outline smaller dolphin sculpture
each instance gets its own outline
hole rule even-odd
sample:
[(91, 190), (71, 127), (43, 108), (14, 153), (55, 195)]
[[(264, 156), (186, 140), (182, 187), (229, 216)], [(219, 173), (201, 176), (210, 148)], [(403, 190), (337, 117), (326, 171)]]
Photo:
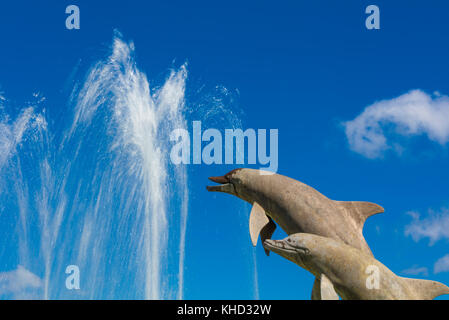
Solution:
[[(400, 277), (395, 274), (379, 261), (370, 255), (365, 253), (360, 250), (336, 240), (311, 234), (299, 233), (288, 236), (283, 240), (272, 240), (268, 239), (264, 241), (264, 248), (274, 252), (308, 270), (319, 280), (323, 274), (330, 280), (339, 296), (345, 300), (431, 300), (438, 296), (449, 293), (449, 287), (441, 283), (434, 281)], [(367, 284), (368, 277), (373, 276), (377, 271), (378, 285), (373, 287)]]

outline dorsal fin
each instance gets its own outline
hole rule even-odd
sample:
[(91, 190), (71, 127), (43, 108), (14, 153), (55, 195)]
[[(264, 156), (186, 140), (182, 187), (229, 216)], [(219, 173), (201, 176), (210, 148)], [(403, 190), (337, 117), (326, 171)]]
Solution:
[(367, 218), (375, 214), (382, 213), (384, 212), (384, 208), (374, 203), (369, 202), (355, 201), (334, 201), (339, 205), (344, 207), (348, 211), (349, 211), (352, 216), (357, 223), (363, 228), (363, 226)]
[(449, 287), (441, 283), (436, 281), (419, 279), (406, 278), (402, 278), (422, 300), (431, 300), (441, 295), (449, 294)]

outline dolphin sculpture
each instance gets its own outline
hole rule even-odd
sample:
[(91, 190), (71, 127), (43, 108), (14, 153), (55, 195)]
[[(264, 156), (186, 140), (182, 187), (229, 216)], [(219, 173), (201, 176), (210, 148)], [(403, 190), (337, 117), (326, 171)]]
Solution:
[[(328, 198), (310, 186), (288, 177), (259, 170), (242, 168), (233, 170), (221, 177), (212, 177), (208, 178), (219, 185), (206, 187), (208, 191), (228, 193), (238, 197), (253, 205), (250, 215), (249, 229), (252, 242), (255, 247), (259, 234), (263, 244), (266, 239), (270, 239), (276, 228), (275, 221), (288, 235), (301, 232), (314, 234), (338, 240), (361, 250), (367, 254), (372, 255), (371, 251), (363, 236), (363, 226), (366, 219), (372, 215), (383, 212), (383, 208), (376, 204), (368, 202), (346, 201), (335, 201)], [(316, 299), (320, 294), (320, 288), (327, 292), (326, 287), (331, 286), (325, 277), (315, 281), (311, 298)]]
[[(323, 274), (329, 279), (338, 294), (345, 300), (431, 300), (438, 296), (449, 293), (449, 287), (441, 283), (434, 281), (399, 277), (379, 261), (362, 251), (337, 240), (311, 234), (298, 233), (289, 236), (283, 240), (272, 240), (268, 239), (264, 241), (264, 247), (299, 265), (314, 274), (319, 279)], [(369, 276), (377, 276), (377, 285), (370, 282)]]

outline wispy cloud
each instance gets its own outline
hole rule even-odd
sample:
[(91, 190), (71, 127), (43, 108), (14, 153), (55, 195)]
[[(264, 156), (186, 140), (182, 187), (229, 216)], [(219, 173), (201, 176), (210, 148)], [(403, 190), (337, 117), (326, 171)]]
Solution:
[(354, 151), (368, 158), (377, 158), (382, 157), (385, 151), (391, 149), (396, 150), (399, 154), (402, 150), (402, 147), (396, 144), (390, 142), (385, 132), (387, 127), (392, 129), (392, 135), (408, 136), (417, 135), (426, 135), (429, 139), (438, 143), (444, 146), (449, 140), (449, 97), (438, 93), (433, 95), (429, 95), (420, 90), (414, 90), (398, 97), (388, 100), (383, 100), (366, 107), (364, 111), (354, 119), (343, 123), (350, 148)]
[(42, 286), (42, 280), (36, 275), (19, 265), (16, 270), (5, 272), (0, 273), (0, 295), (11, 295), (17, 298), (30, 298), (34, 292)]
[(403, 274), (410, 275), (416, 275), (428, 276), (428, 271), (427, 267), (420, 267), (416, 265), (402, 271)]
[(446, 254), (446, 255), (437, 260), (434, 265), (434, 272), (435, 274), (443, 272), (449, 272), (449, 254)]
[(429, 210), (428, 216), (424, 218), (420, 217), (419, 213), (415, 212), (408, 212), (409, 215), (412, 216), (412, 222), (405, 227), (404, 235), (412, 237), (414, 241), (418, 241), (423, 238), (429, 238), (429, 244), (432, 245), (439, 240), (444, 239), (444, 238), (449, 239), (449, 209), (442, 209), (439, 213), (432, 210)]

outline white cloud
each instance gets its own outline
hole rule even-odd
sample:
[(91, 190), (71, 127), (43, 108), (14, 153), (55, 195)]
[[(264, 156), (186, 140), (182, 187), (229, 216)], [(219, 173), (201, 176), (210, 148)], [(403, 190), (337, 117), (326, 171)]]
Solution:
[(436, 274), (442, 272), (449, 272), (449, 254), (447, 254), (441, 258), (437, 260), (434, 266), (434, 273)]
[(402, 136), (425, 135), (431, 140), (444, 146), (449, 140), (449, 97), (436, 93), (432, 96), (420, 90), (413, 90), (394, 99), (379, 101), (365, 108), (363, 112), (353, 120), (344, 123), (345, 131), (350, 147), (354, 151), (368, 158), (376, 158), (381, 157), (386, 150), (393, 149), (400, 153), (404, 150), (401, 146), (388, 141), (389, 140), (385, 133), (385, 127), (393, 129), (394, 134)]
[(416, 265), (415, 265), (410, 268), (403, 270), (402, 273), (409, 275), (413, 275), (418, 276), (416, 275), (428, 276), (428, 269), (425, 267), (419, 267)]
[(5, 295), (12, 294), (16, 298), (29, 298), (32, 292), (42, 287), (42, 280), (36, 275), (19, 265), (16, 270), (0, 273), (0, 295)]
[(414, 241), (418, 241), (423, 238), (429, 238), (429, 244), (432, 245), (439, 240), (444, 238), (449, 239), (449, 209), (443, 209), (439, 212), (435, 212), (429, 209), (429, 215), (425, 218), (421, 219), (419, 214), (416, 212), (408, 212), (408, 214), (412, 216), (412, 222), (405, 227), (405, 235), (412, 237)]

